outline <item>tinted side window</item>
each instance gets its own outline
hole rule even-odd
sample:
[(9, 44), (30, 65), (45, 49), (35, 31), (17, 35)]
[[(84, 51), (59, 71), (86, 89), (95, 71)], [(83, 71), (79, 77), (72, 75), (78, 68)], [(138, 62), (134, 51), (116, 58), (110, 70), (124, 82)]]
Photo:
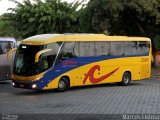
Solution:
[(104, 42), (106, 41), (102, 42), (95, 42), (95, 52), (96, 56), (106, 56), (110, 55), (110, 42)]
[(124, 52), (123, 47), (123, 42), (111, 42), (111, 47), (110, 45), (111, 51), (110, 55), (111, 54), (113, 56), (123, 56)]
[(5, 54), (10, 50), (13, 48), (13, 42), (6, 41), (8, 42), (3, 41), (1, 42), (0, 43), (0, 54)]
[(68, 42), (64, 44), (60, 53), (61, 54), (63, 58), (61, 59), (64, 59), (71, 58), (75, 56), (74, 52), (74, 48), (73, 50), (75, 43), (76, 42)]
[(51, 50), (55, 53), (57, 53), (59, 49), (61, 44), (57, 43), (50, 43), (49, 45), (48, 43), (46, 49), (53, 49)]
[(0, 55), (3, 54), (3, 51), (1, 43), (0, 46)]
[(138, 52), (138, 55), (144, 55), (149, 54), (150, 44), (149, 42), (141, 41), (142, 42), (138, 42), (138, 50), (137, 48)]
[(74, 50), (76, 55), (82, 57), (86, 57), (95, 56), (95, 53), (94, 42), (79, 42), (78, 44), (77, 42)]
[(124, 42), (124, 55), (128, 56), (129, 55), (137, 55), (137, 42), (136, 41), (133, 41), (129, 42)]
[(52, 67), (55, 60), (57, 54), (59, 50), (60, 46), (58, 43), (50, 43), (46, 45), (46, 49), (52, 49), (52, 50), (41, 55), (40, 70), (42, 72)]

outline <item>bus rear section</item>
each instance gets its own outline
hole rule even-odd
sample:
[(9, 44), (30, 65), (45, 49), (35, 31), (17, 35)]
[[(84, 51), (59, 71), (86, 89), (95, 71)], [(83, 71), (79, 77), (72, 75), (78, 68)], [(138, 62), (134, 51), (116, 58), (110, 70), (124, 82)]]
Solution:
[[(132, 37), (134, 38), (126, 37), (114, 37), (102, 35), (84, 35), (77, 35), (79, 36), (71, 35), (68, 37), (63, 35), (53, 36), (52, 40), (47, 41), (47, 43), (41, 41), (37, 42), (30, 40), (29, 39), (28, 43), (32, 42), (37, 44), (28, 44), (26, 42), (22, 42), (17, 51), (16, 54), (13, 73), (13, 86), (17, 88), (34, 89), (43, 90), (54, 89), (58, 89), (59, 91), (63, 91), (70, 87), (77, 86), (93, 85), (97, 84), (112, 83), (116, 82), (124, 85), (128, 85), (131, 80), (140, 80), (145, 79), (150, 77), (151, 57), (151, 44), (149, 38), (140, 38)], [(40, 36), (44, 39), (43, 35)], [(98, 39), (94, 39), (97, 37)], [(72, 36), (74, 37), (71, 39)]]
[(16, 47), (16, 40), (13, 38), (0, 38), (0, 80), (7, 80), (11, 79), (11, 75), (13, 62), (14, 58), (14, 52), (11, 56), (11, 58), (10, 61), (7, 57), (7, 53), (12, 49)]

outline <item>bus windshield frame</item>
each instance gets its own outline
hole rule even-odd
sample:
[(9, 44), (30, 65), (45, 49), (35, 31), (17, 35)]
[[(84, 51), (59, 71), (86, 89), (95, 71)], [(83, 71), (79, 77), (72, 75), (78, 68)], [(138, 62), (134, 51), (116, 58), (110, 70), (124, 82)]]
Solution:
[[(53, 42), (55, 43), (40, 45), (27, 45), (21, 44), (18, 49), (16, 53), (15, 59), (14, 62), (14, 68), (13, 70), (14, 74), (18, 75), (19, 76), (23, 76), (25, 77), (37, 75), (47, 70), (52, 67), (59, 50), (60, 47), (60, 45), (58, 44), (60, 43)], [(40, 56), (39, 62), (35, 62), (35, 57), (38, 52), (45, 49), (51, 48), (52, 47), (52, 49), (51, 51), (44, 53), (41, 55)], [(55, 48), (53, 46), (55, 46), (58, 45), (59, 47)], [(54, 51), (54, 50), (58, 48), (58, 50), (56, 51)]]

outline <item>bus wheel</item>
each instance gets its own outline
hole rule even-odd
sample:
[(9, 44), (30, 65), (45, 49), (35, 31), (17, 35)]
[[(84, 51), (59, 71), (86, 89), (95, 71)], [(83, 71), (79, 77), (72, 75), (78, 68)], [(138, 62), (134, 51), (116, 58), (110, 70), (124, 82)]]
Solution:
[(121, 85), (125, 86), (129, 85), (129, 84), (131, 80), (131, 74), (129, 72), (125, 72), (123, 75)]
[(63, 77), (59, 80), (58, 87), (58, 91), (62, 92), (67, 90), (69, 87), (69, 82), (67, 78)]

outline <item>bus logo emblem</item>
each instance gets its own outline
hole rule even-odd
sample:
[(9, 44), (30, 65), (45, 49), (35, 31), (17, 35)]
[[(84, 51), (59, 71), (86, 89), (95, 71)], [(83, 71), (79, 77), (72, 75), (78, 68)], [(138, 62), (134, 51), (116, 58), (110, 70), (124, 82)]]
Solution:
[(114, 70), (98, 78), (94, 78), (94, 74), (96, 70), (100, 71), (100, 66), (98, 65), (96, 65), (92, 67), (88, 72), (85, 77), (83, 81), (83, 84), (85, 84), (87, 79), (89, 78), (90, 82), (93, 83), (98, 83), (104, 80), (109, 77), (116, 72), (119, 68), (117, 68)]

